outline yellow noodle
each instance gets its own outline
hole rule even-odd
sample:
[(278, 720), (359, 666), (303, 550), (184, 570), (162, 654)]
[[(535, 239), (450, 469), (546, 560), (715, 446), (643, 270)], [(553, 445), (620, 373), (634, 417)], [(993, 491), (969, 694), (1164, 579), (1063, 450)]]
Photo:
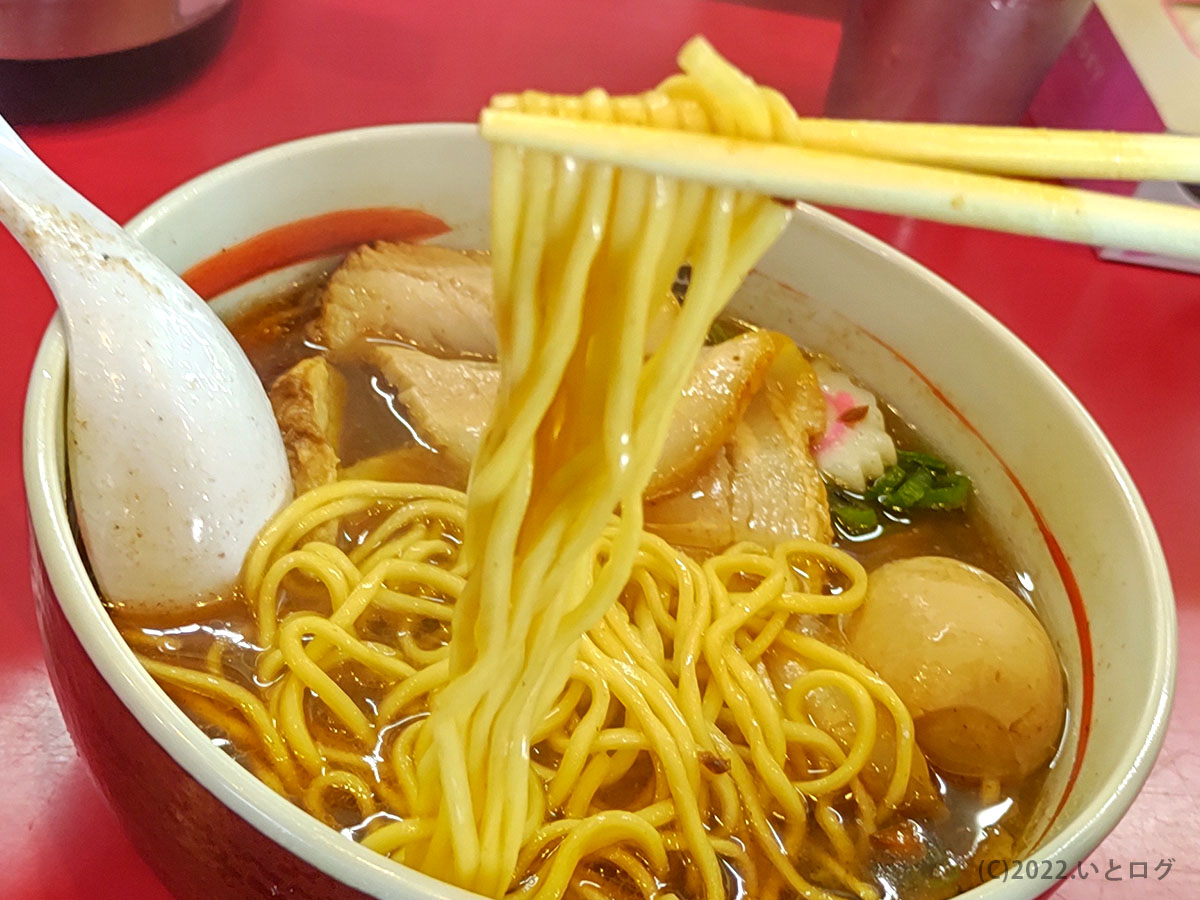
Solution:
[(784, 700), (784, 709), (793, 721), (802, 720), (804, 698), (808, 691), (816, 687), (827, 687), (842, 691), (851, 701), (857, 715), (854, 743), (844, 759), (835, 770), (822, 777), (801, 780), (793, 782), (797, 789), (810, 794), (826, 794), (837, 790), (848, 784), (864, 767), (875, 745), (877, 733), (874, 700), (860, 682), (842, 672), (822, 669), (807, 672), (794, 682)]
[(217, 729), (236, 745), (242, 748), (252, 747), (259, 743), (257, 734), (253, 727), (217, 702), (204, 695), (185, 689), (181, 689), (166, 683), (167, 691), (188, 713), (190, 717), (204, 725)]
[[(563, 732), (567, 722), (577, 714), (577, 707), (585, 692), (587, 686), (573, 673), (572, 679), (561, 696), (547, 713), (538, 728), (531, 737), (531, 742), (535, 745), (545, 740), (551, 740)], [(563, 746), (556, 746), (555, 749), (562, 753)]]
[(310, 781), (303, 794), (303, 803), (307, 810), (317, 818), (332, 826), (337, 828), (337, 820), (329, 810), (327, 797), (329, 793), (336, 792), (349, 796), (356, 805), (361, 819), (365, 819), (375, 814), (378, 808), (374, 793), (364, 780), (348, 771), (340, 770), (318, 775)]
[(571, 792), (563, 807), (563, 814), (570, 818), (585, 819), (592, 808), (592, 802), (595, 794), (605, 782), (611, 767), (611, 760), (608, 754), (601, 753), (592, 756), (583, 770), (571, 784)]
[(319, 665), (308, 656), (303, 640), (306, 636), (321, 637), (351, 658), (397, 680), (401, 680), (414, 673), (412, 667), (398, 659), (374, 651), (329, 620), (316, 615), (306, 615), (290, 619), (280, 631), (280, 647), (293, 676), (298, 678), (326, 704), (336, 717), (349, 727), (362, 742), (373, 743), (375, 731), (373, 724), (354, 702)]
[(664, 874), (668, 864), (665, 847), (658, 831), (642, 818), (624, 811), (606, 811), (584, 820), (585, 827), (577, 827), (567, 832), (546, 867), (544, 875), (540, 874), (536, 898), (561, 897), (567, 883), (581, 859), (602, 848), (627, 843), (638, 849), (653, 871)]
[[(768, 549), (744, 542), (700, 563), (643, 530), (641, 494), (665, 440), (671, 413), (714, 317), (787, 220), (788, 209), (768, 198), (496, 146), (492, 177), (494, 301), (501, 373), (497, 405), (472, 470), (469, 495), (436, 486), (352, 480), (321, 486), (299, 497), (264, 528), (245, 562), (242, 587), (264, 648), (255, 665), (266, 703), (227, 679), (146, 661), (163, 682), (239, 710), (285, 786), (328, 822), (333, 793), (352, 798), (364, 820), (381, 821), (362, 844), (481, 894), (546, 900), (591, 895), (616, 866), (644, 897), (661, 896), (670, 853), (684, 854), (687, 891), (699, 900), (725, 900), (723, 859), (731, 861), (754, 894), (773, 900), (786, 889), (808, 900), (833, 898), (802, 870), (865, 898), (874, 890), (854, 876), (857, 847), (907, 791), (915, 749), (911, 716), (884, 681), (836, 648), (794, 631), (795, 616), (837, 616), (857, 609), (866, 593), (866, 572), (835, 548), (798, 538)], [(703, 47), (683, 53), (685, 73), (638, 97), (612, 98), (597, 90), (573, 99), (530, 93), (495, 102), (559, 115), (764, 138), (790, 125), (777, 95), (764, 91)], [(895, 720), (896, 756), (884, 796), (871, 796), (858, 777), (877, 744), (879, 708)], [(852, 737), (834, 738), (807, 715), (816, 689), (846, 698), (854, 712)], [(687, 298), (653, 347), (649, 326), (682, 262), (693, 267)], [(335, 670), (346, 662), (366, 668), (379, 683), (371, 704), (355, 698)], [(768, 674), (775, 654), (800, 656), (809, 668), (790, 685), (776, 685)], [(327, 743), (314, 709), (350, 730), (363, 754)], [(307, 538), (331, 521), (359, 534), (347, 549)], [(293, 572), (307, 587), (280, 620), (281, 586)], [(842, 819), (833, 807), (850, 792), (865, 824)], [(448, 643), (428, 649), (428, 621), (448, 630)]]
[[(586, 685), (591, 694), (591, 701), (587, 711), (573, 728), (567, 745), (563, 751), (554, 777), (547, 786), (547, 803), (552, 808), (560, 807), (573, 791), (575, 783), (587, 763), (587, 753), (591, 749), (608, 713), (610, 698), (609, 686), (594, 669), (584, 664), (576, 663), (573, 674), (578, 681)], [(591, 790), (599, 789), (598, 780)]]
[(414, 666), (423, 669), (440, 661), (448, 659), (449, 649), (447, 645), (440, 645), (431, 649), (425, 649), (421, 648), (411, 634), (406, 632), (399, 637), (399, 646), (402, 656), (410, 661)]
[(286, 785), (296, 784), (297, 774), (288, 750), (262, 702), (247, 689), (225, 678), (177, 666), (170, 665), (144, 657), (139, 657), (140, 662), (155, 677), (161, 681), (194, 691), (211, 699), (225, 702), (239, 710), (256, 733), (267, 756)]
[(414, 841), (428, 837), (431, 827), (430, 823), (421, 820), (408, 819), (401, 821), (390, 822), (370, 832), (361, 842), (363, 846), (385, 855), (391, 855)]
[(310, 775), (317, 775), (324, 771), (325, 765), (324, 758), (311, 734), (304, 708), (304, 684), (300, 679), (289, 673), (288, 677), (275, 689), (278, 699), (278, 710), (276, 714), (281, 733), (291, 750)]
[[(602, 785), (609, 786), (622, 780), (636, 763), (645, 746), (632, 747), (619, 744), (610, 754), (610, 763)], [(606, 750), (604, 743), (616, 743), (603, 741), (604, 735), (599, 735), (593, 745), (598, 751)], [(639, 745), (647, 745), (639, 735), (638, 740)], [(609, 736), (615, 735), (616, 729), (608, 731)]]
[(278, 592), (283, 579), (293, 572), (301, 572), (324, 585), (333, 609), (337, 609), (345, 599), (350, 585), (357, 581), (357, 572), (353, 572), (353, 580), (348, 580), (345, 571), (321, 552), (314, 552), (308, 548), (320, 544), (309, 544), (303, 549), (288, 553), (276, 560), (266, 572), (260, 594), (256, 618), (259, 630), (259, 639), (262, 646), (269, 647), (274, 644), (277, 621)]
[(780, 643), (830, 668), (841, 671), (860, 682), (892, 715), (896, 725), (897, 745), (894, 772), (883, 801), (884, 805), (894, 808), (903, 799), (912, 769), (912, 756), (915, 751), (914, 728), (911, 715), (893, 689), (882, 679), (861, 663), (811, 637), (788, 631), (780, 634)]
[(653, 874), (634, 854), (622, 849), (610, 849), (599, 856), (622, 870), (634, 883), (645, 900), (654, 900), (658, 892), (658, 884)]
[[(405, 799), (405, 809), (412, 810), (416, 805), (419, 792), (415, 768), (412, 760), (414, 740), (418, 733), (417, 729), (409, 727), (402, 732), (395, 741), (391, 755), (392, 771)], [(433, 827), (430, 821), (430, 833)]]
[(289, 790), (275, 771), (264, 764), (257, 757), (253, 756), (243, 761), (257, 778), (281, 796), (289, 797)]
[(816, 806), (815, 819), (829, 841), (839, 862), (845, 865), (852, 865), (856, 855), (856, 851), (839, 814), (825, 800), (817, 802)]

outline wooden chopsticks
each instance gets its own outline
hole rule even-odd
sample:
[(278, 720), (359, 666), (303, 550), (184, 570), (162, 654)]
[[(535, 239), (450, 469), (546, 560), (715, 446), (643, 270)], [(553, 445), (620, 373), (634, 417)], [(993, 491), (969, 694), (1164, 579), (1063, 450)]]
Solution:
[(1080, 177), (1125, 180), (1200, 181), (1200, 138), (968, 126), (796, 119), (789, 128), (788, 143), (755, 141), (699, 133), (535, 115), (505, 108), (489, 108), (481, 114), (481, 132), (488, 141), (511, 143), (588, 160), (763, 193), (782, 198), (910, 216), (954, 224), (1200, 260), (1200, 210), (1008, 177), (1014, 175), (1036, 178)]
[(1183, 135), (934, 124), (797, 118), (790, 127), (795, 142), (811, 148), (994, 174), (1041, 178), (1074, 178), (1127, 181), (1161, 180), (1200, 183), (1200, 139)]

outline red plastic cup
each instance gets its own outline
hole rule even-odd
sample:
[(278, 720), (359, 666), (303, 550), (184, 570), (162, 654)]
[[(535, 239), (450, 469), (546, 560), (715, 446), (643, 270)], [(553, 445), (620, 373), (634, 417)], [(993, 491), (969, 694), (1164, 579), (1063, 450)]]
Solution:
[(1018, 123), (1030, 104), (1037, 89), (1090, 8), (1092, 0), (849, 0), (844, 19), (842, 40), (826, 104), (826, 115), (843, 118), (995, 124)]

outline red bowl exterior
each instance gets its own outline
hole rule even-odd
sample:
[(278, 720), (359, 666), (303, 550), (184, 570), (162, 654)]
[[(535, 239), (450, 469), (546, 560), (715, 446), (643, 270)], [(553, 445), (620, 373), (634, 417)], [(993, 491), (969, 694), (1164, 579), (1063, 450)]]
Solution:
[(50, 679), (70, 735), (135, 847), (165, 885), (179, 900), (223, 900), (284, 897), (299, 900), (366, 900), (366, 895), (337, 881), (269, 839), (217, 799), (163, 750), (139, 723), (96, 668), (62, 612), (35, 543), (31, 539), (31, 575), (36, 608)]

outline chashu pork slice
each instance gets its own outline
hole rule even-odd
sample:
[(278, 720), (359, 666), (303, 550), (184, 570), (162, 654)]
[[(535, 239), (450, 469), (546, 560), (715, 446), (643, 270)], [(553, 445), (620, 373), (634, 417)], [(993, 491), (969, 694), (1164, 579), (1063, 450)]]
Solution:
[(495, 358), (497, 339), (492, 313), (492, 287), (489, 254), (481, 251), (463, 251), (428, 245), (379, 241), (355, 249), (331, 275), (322, 295), (320, 316), (314, 324), (314, 338), (335, 352), (364, 339), (377, 338), (399, 341), (441, 357), (465, 356)]
[(833, 538), (826, 492), (810, 448), (812, 441), (824, 431), (825, 406), (815, 371), (795, 345), (783, 336), (776, 336), (779, 348), (760, 392), (754, 396), (728, 442), (688, 484), (674, 494), (645, 504), (646, 528), (674, 544), (714, 553), (736, 542), (748, 539), (767, 546), (798, 537), (827, 542)]
[(396, 392), (396, 400), (404, 407), (408, 421), (423, 441), (440, 454), (446, 467), (458, 471), (463, 482), (479, 447), (482, 433), (494, 405), (499, 383), (499, 369), (496, 363), (486, 361), (442, 359), (410, 347), (376, 344), (366, 348), (364, 360), (379, 371)]
[[(338, 447), (345, 393), (344, 379), (322, 356), (301, 360), (277, 378), (270, 388), (268, 395), (284, 442), (296, 496), (337, 480), (339, 466)], [(319, 527), (312, 535), (312, 539), (333, 542), (336, 538), (336, 524), (331, 522)]]
[(734, 432), (753, 398), (759, 390), (777, 352), (777, 347), (770, 332), (750, 331), (720, 343), (702, 348), (687, 384), (674, 410), (664, 447), (644, 495), (652, 498), (674, 493), (688, 484), (702, 471)]
[[(749, 403), (759, 390), (778, 348), (769, 332), (749, 332), (720, 344), (703, 348), (672, 417), (666, 443), (646, 491), (648, 498), (671, 493), (694, 479), (732, 435)], [(473, 360), (444, 360), (408, 347), (376, 344), (366, 348), (366, 361), (378, 369), (397, 392), (396, 398), (405, 407), (411, 426), (430, 444), (465, 473), (478, 450), (483, 429), (492, 409), (500, 381), (497, 364)]]

